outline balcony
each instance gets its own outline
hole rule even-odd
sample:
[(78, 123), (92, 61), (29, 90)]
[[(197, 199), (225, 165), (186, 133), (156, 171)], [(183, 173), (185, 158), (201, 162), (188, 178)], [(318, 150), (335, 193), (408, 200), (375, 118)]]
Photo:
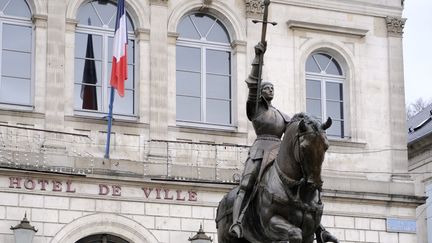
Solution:
[(18, 170), (22, 170), (86, 176), (91, 175), (101, 175), (169, 180), (174, 180), (198, 182), (225, 183), (234, 183), (239, 180), (243, 168), (243, 164), (247, 157), (249, 146), (226, 144), (217, 144), (194, 142), (155, 140), (145, 140), (140, 138), (139, 146), (128, 145), (128, 140), (117, 135), (111, 148), (112, 154), (109, 160), (103, 158), (105, 146), (105, 142), (101, 135), (92, 136), (84, 134), (52, 131), (27, 127), (0, 124), (0, 167)]

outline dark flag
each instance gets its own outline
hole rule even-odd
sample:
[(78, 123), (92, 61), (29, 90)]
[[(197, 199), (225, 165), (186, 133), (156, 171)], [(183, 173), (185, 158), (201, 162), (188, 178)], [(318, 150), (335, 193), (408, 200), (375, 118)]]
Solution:
[(97, 92), (96, 87), (97, 81), (97, 77), (95, 64), (93, 47), (92, 36), (91, 34), (88, 34), (87, 44), (86, 51), (85, 62), (83, 74), (81, 94), (81, 97), (83, 101), (82, 105), (82, 109), (94, 110), (98, 110), (97, 99)]

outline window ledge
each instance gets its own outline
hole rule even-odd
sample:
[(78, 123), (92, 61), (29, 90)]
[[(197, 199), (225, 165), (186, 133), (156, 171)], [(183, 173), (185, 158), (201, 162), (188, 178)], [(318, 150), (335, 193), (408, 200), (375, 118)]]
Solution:
[(366, 36), (368, 30), (366, 29), (355, 28), (324, 24), (320, 23), (316, 23), (304, 21), (294, 20), (290, 20), (288, 21), (287, 22), (288, 28), (293, 29), (299, 29), (317, 31), (322, 31), (341, 34), (356, 36), (361, 38)]
[(211, 124), (194, 122), (178, 121), (177, 120), (176, 124), (178, 127), (183, 128), (188, 128), (197, 129), (214, 131), (229, 132), (235, 132), (237, 131), (237, 127), (233, 125), (223, 125)]
[(0, 103), (0, 109), (3, 110), (13, 111), (28, 112), (34, 112), (34, 106), (30, 105), (26, 105), (10, 104)]
[[(88, 119), (104, 120), (107, 121), (108, 114), (106, 113), (93, 112), (79, 111), (74, 111), (74, 117)], [(138, 117), (137, 116), (129, 115), (113, 115), (113, 120), (117, 121), (128, 122), (136, 122), (138, 121)]]
[(342, 147), (357, 148), (364, 148), (366, 147), (366, 143), (365, 142), (353, 141), (350, 139), (345, 139), (329, 138), (330, 146)]

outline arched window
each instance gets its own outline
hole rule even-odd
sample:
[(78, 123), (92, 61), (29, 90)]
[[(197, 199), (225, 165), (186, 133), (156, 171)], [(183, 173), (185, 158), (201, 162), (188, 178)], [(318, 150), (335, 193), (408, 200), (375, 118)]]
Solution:
[(98, 235), (94, 235), (88, 236), (77, 241), (74, 243), (129, 243), (129, 242), (119, 237), (113, 235), (107, 234), (96, 234)]
[[(74, 109), (80, 111), (90, 111), (103, 114), (108, 112), (110, 83), (112, 60), (113, 41), (117, 8), (115, 2), (107, 1), (99, 1), (95, 0), (87, 3), (81, 6), (78, 11), (78, 23), (75, 35), (75, 59), (74, 82)], [(119, 115), (134, 115), (135, 111), (135, 44), (133, 31), (134, 29), (131, 19), (127, 15), (127, 28), (129, 37), (127, 54), (128, 56), (128, 78), (125, 82), (125, 94), (122, 98), (115, 92), (116, 97), (114, 99), (113, 113)]]
[(33, 51), (32, 23), (31, 19), (32, 15), (29, 6), (25, 0), (2, 0), (0, 3), (0, 32), (2, 38), (0, 42), (1, 53), (0, 58), (1, 77), (0, 84), (0, 103), (5, 104), (31, 106), (33, 101), (32, 94), (32, 73), (33, 65), (32, 56)]
[(224, 25), (216, 18), (207, 14), (195, 13), (184, 17), (177, 27), (177, 31), (179, 34), (176, 50), (176, 117), (178, 122), (197, 123), (208, 125), (224, 126), (232, 124), (232, 92), (231, 69), (231, 53), (230, 38)]
[(319, 52), (310, 55), (306, 62), (306, 111), (321, 120), (327, 119), (327, 117), (331, 117), (333, 121), (332, 126), (327, 131), (327, 135), (342, 138), (346, 135), (344, 131), (345, 126), (344, 97), (344, 86), (345, 76), (341, 66), (334, 57), (328, 54)]

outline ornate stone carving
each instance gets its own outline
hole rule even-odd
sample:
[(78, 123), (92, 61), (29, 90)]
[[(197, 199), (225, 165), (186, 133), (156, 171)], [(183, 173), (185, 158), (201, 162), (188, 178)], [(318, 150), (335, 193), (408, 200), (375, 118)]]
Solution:
[(261, 18), (263, 14), (264, 10), (264, 1), (262, 0), (245, 0), (246, 9), (246, 13), (247, 17), (255, 17), (253, 18), (259, 17)]
[(389, 16), (387, 17), (386, 18), (388, 34), (391, 36), (402, 37), (403, 31), (404, 26), (406, 21), (406, 18), (394, 17)]

